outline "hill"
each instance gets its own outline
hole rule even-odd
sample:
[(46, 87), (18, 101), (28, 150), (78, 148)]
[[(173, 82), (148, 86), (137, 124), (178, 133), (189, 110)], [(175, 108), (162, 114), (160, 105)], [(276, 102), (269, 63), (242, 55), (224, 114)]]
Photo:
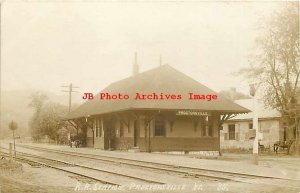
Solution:
[[(18, 128), (15, 135), (23, 137), (30, 136), (28, 123), (32, 116), (34, 111), (28, 105), (30, 102), (30, 96), (39, 90), (11, 90), (9, 91), (1, 91), (1, 120), (0, 137), (3, 138), (11, 137), (11, 132), (8, 127), (9, 122), (12, 120), (16, 121), (18, 124)], [(48, 101), (59, 103), (63, 105), (68, 105), (68, 94), (66, 93), (59, 95), (46, 91), (38, 91), (43, 93), (48, 96)], [(80, 98), (80, 93), (74, 93), (72, 99), (76, 102), (72, 104), (73, 107), (77, 106), (76, 103), (84, 102)]]

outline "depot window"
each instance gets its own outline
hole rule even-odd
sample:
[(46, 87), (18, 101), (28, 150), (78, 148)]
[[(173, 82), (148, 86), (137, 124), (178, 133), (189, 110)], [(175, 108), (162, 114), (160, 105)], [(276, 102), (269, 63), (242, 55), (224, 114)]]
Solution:
[(253, 129), (253, 123), (249, 123), (249, 129)]
[(97, 117), (94, 121), (94, 125), (95, 137), (101, 137), (102, 135), (101, 120), (98, 118)]
[(160, 120), (155, 120), (155, 130), (154, 135), (157, 136), (165, 136), (165, 126), (164, 121)]
[(235, 140), (235, 124), (231, 124), (228, 126), (229, 140)]

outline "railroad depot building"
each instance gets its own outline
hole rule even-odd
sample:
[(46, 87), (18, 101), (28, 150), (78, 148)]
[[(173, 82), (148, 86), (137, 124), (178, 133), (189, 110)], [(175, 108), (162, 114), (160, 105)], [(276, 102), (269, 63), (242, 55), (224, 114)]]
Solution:
[[(240, 114), (224, 122), (220, 133), (221, 143), (221, 149), (252, 149), (253, 145), (253, 141), (255, 137), (255, 129), (253, 129), (253, 113), (251, 112), (247, 114)], [(263, 101), (258, 100), (257, 104), (258, 126), (258, 130), (261, 134), (262, 138), (259, 143), (266, 148), (272, 147), (277, 141), (285, 141), (293, 136), (287, 136), (288, 134), (287, 129), (282, 121), (280, 112), (274, 109), (269, 109), (264, 106)], [(240, 100), (236, 100), (235, 102), (240, 105), (251, 110), (253, 109), (253, 99), (242, 99)]]
[[(68, 121), (77, 128), (78, 132), (83, 134), (83, 139), (86, 146), (108, 150), (121, 149), (136, 149), (140, 151), (147, 152), (182, 151), (180, 152), (199, 151), (220, 151), (220, 127), (224, 121), (234, 115), (242, 113), (248, 113), (249, 110), (220, 96), (215, 92), (191, 78), (168, 65), (163, 65), (154, 69), (140, 73), (135, 73), (131, 77), (112, 83), (98, 94), (94, 96), (94, 100), (89, 100), (70, 113), (67, 117)], [(109, 99), (108, 95), (118, 95), (121, 93), (123, 98)], [(124, 99), (125, 94), (129, 96), (128, 98)], [(191, 93), (196, 94), (191, 98)], [(144, 98), (136, 97), (144, 95)]]

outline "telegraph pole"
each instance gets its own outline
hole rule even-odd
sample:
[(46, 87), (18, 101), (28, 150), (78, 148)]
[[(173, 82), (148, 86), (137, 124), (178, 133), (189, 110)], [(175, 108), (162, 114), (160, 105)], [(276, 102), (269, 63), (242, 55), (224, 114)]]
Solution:
[(72, 86), (74, 85), (71, 83), (67, 86), (65, 85), (60, 87), (67, 88), (69, 89), (67, 90), (62, 90), (62, 92), (68, 92), (69, 94), (69, 114), (71, 110), (72, 97), (72, 93), (74, 92), (78, 92), (79, 91), (74, 91), (73, 88), (80, 88), (76, 86)]
[[(68, 111), (70, 114), (71, 110), (72, 98), (72, 94), (73, 92), (77, 92), (79, 91), (74, 91), (73, 88), (80, 88), (76, 86), (72, 86), (74, 85), (71, 83), (68, 85), (64, 85), (60, 87), (67, 88), (69, 89), (67, 90), (60, 90), (63, 92), (68, 92), (69, 94), (69, 111)], [(71, 141), (71, 134), (69, 131), (69, 135), (68, 137), (70, 143)], [(68, 125), (67, 123), (66, 128), (68, 131)], [(78, 135), (78, 128), (77, 130), (77, 137)]]
[(259, 84), (250, 84), (250, 94), (253, 98), (253, 129), (255, 129), (255, 138), (253, 142), (253, 154), (254, 160), (253, 160), (255, 165), (258, 165), (259, 146), (259, 139), (260, 137), (258, 120), (257, 103), (258, 94), (257, 93), (258, 87), (260, 86), (260, 82)]

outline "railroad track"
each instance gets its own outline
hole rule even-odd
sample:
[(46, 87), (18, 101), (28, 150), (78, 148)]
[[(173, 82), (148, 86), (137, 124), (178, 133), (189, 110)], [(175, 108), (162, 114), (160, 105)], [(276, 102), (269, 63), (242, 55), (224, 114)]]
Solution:
[[(90, 176), (76, 172), (66, 169), (65, 169), (61, 167), (55, 166), (52, 164), (47, 163), (34, 160), (22, 155), (18, 154), (17, 158), (15, 159), (23, 163), (26, 163), (32, 166), (42, 166), (51, 168), (68, 173), (85, 178), (89, 180), (99, 182), (103, 184), (113, 185), (116, 186), (120, 186), (120, 184), (118, 184), (101, 179)], [(5, 152), (1, 152), (1, 153), (3, 156), (8, 158), (9, 156), (9, 154)], [(56, 162), (58, 162), (57, 159)], [(20, 153), (19, 151), (18, 153)], [(31, 157), (30, 155), (29, 157)], [(34, 157), (33, 155), (32, 157)]]
[[(113, 175), (119, 178), (118, 181), (124, 181), (124, 179), (120, 179), (120, 177), (129, 179), (126, 181), (132, 183), (132, 179), (136, 183), (162, 184), (164, 184), (163, 182), (159, 181), (152, 180), (137, 176), (124, 174), (107, 170), (96, 168), (78, 164), (68, 162), (56, 159), (47, 158), (45, 157), (17, 151), (17, 155), (16, 159), (22, 162), (28, 163), (28, 164), (36, 166), (43, 166), (74, 174), (91, 180), (94, 181), (100, 182), (103, 184), (113, 185), (116, 186), (121, 186), (125, 184), (116, 183), (114, 179), (114, 181), (110, 181), (106, 179), (101, 178), (93, 177), (90, 175), (79, 173), (69, 168), (72, 167), (76, 167), (81, 169), (85, 169), (96, 172), (106, 173), (112, 175)], [(3, 156), (9, 157), (8, 153), (1, 151), (1, 153), (5, 155)], [(61, 167), (55, 165), (61, 164)], [(8, 150), (8, 149), (1, 147), (1, 149), (5, 149)], [(34, 159), (42, 160), (43, 161), (38, 161)], [(68, 167), (68, 169), (65, 168)]]
[(144, 169), (154, 170), (159, 172), (163, 172), (165, 173), (182, 175), (186, 177), (196, 178), (206, 178), (211, 180), (224, 181), (233, 181), (247, 183), (251, 182), (251, 180), (255, 180), (255, 183), (265, 179), (270, 180), (281, 180), (281, 183), (290, 180), (295, 181), (298, 183), (300, 182), (297, 180), (281, 178), (277, 177), (249, 174), (232, 172), (211, 170), (209, 169), (203, 169), (191, 167), (183, 166), (179, 166), (168, 164), (159, 163), (132, 159), (103, 155), (97, 155), (93, 154), (83, 153), (75, 152), (77, 153), (67, 151), (50, 149), (47, 148), (35, 147), (24, 145), (19, 145), (20, 147), (37, 150), (38, 151), (43, 151), (55, 153), (65, 155), (84, 158), (101, 161), (107, 163), (112, 163), (120, 165), (124, 165)]

